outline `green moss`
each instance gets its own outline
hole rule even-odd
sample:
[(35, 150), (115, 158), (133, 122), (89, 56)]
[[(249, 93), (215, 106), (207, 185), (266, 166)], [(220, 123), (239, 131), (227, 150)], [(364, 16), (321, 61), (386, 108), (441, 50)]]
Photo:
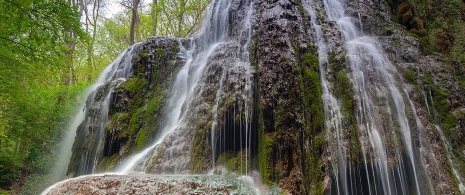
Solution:
[[(309, 182), (305, 184), (307, 189), (309, 189), (310, 194), (324, 194), (324, 189), (323, 184), (322, 182), (324, 178), (324, 174), (320, 167), (321, 167), (322, 163), (321, 155), (323, 151), (322, 150), (324, 143), (324, 139), (321, 134), (317, 136), (313, 137), (312, 140), (309, 151), (307, 155), (308, 155), (307, 163), (308, 179)], [(315, 167), (314, 165), (319, 165), (319, 167)]]
[(118, 88), (122, 88), (126, 90), (131, 93), (136, 93), (142, 91), (142, 89), (146, 87), (147, 83), (147, 80), (146, 82), (144, 78), (143, 80), (143, 76), (141, 73), (139, 76), (134, 78), (135, 79), (128, 80), (128, 81), (121, 84)]
[(412, 30), (410, 32), (409, 30), (409, 35), (418, 39), (423, 47), (424, 50), (427, 51), (433, 52), (437, 52), (439, 51), (438, 48), (434, 47), (430, 42), (429, 38), (427, 36), (421, 37), (417, 34), (418, 31)]
[[(232, 151), (228, 151), (223, 153), (218, 156), (216, 163), (220, 165), (224, 165), (229, 171), (237, 173), (245, 173), (247, 165), (245, 162), (245, 158), (246, 158), (245, 154), (245, 150), (242, 150), (236, 153), (235, 155)], [(242, 163), (241, 161), (242, 158)]]
[(351, 121), (351, 123), (354, 123), (353, 119), (354, 111), (354, 107), (353, 103), (354, 101), (352, 97), (351, 86), (350, 81), (345, 70), (343, 71), (338, 71), (335, 75), (335, 82), (336, 84), (334, 88), (335, 88), (335, 96), (339, 98), (340, 100), (341, 113), (344, 119), (348, 120), (346, 121)]
[(259, 140), (260, 144), (259, 145), (259, 167), (261, 175), (263, 179), (263, 182), (268, 185), (271, 185), (273, 180), (273, 166), (272, 164), (274, 160), (272, 155), (273, 153), (274, 142), (272, 138), (262, 132), (261, 132), (259, 136)]
[(129, 130), (130, 136), (135, 135), (135, 134), (140, 128), (143, 122), (143, 120), (144, 108), (139, 108), (133, 113), (129, 122)]
[(149, 57), (147, 53), (143, 52), (140, 54), (140, 59), (144, 61), (148, 59), (148, 57)]
[(307, 53), (302, 55), (302, 61), (301, 63), (303, 67), (305, 67), (309, 68), (313, 71), (318, 73), (319, 69), (319, 62), (318, 57), (312, 54)]
[(124, 121), (126, 121), (128, 118), (129, 114), (127, 113), (122, 113), (119, 115), (118, 116), (117, 120), (121, 122)]
[[(191, 156), (190, 154), (191, 160), (191, 167), (192, 165), (191, 171), (194, 173), (199, 173), (204, 172), (207, 170), (210, 163), (208, 160), (211, 159), (211, 152), (210, 154), (211, 149), (210, 147), (209, 140), (210, 130), (212, 125), (212, 121), (211, 120), (207, 122), (209, 123), (198, 123), (196, 127), (195, 128), (194, 135), (192, 143)], [(201, 117), (203, 116), (199, 116), (197, 117)]]
[(155, 93), (154, 97), (151, 98), (147, 104), (146, 112), (145, 114), (146, 118), (152, 117), (153, 116), (161, 112), (165, 101), (164, 95), (160, 92), (155, 92)]
[(420, 79), (420, 81), (421, 81), (423, 85), (428, 86), (433, 86), (434, 84), (434, 80), (432, 76), (430, 75), (432, 74), (427, 73), (429, 74), (423, 74)]
[(410, 83), (413, 84), (417, 84), (417, 80), (415, 74), (412, 70), (407, 70), (409, 69), (405, 70), (403, 76), (404, 74), (404, 78)]
[(350, 139), (350, 152), (352, 159), (360, 159), (360, 158), (362, 154), (362, 150), (360, 142), (358, 138), (359, 138), (358, 133), (358, 129), (356, 125), (352, 125), (349, 127)]
[(310, 138), (311, 147), (301, 152), (304, 153), (304, 159), (302, 159), (304, 166), (303, 180), (305, 191), (309, 194), (323, 194), (323, 172), (321, 169), (322, 164), (321, 157), (323, 153), (323, 147), (324, 141), (323, 137), (324, 121), (323, 106), (321, 100), (322, 91), (321, 86), (321, 81), (319, 69), (319, 59), (315, 54), (317, 50), (314, 45), (310, 45), (305, 48), (295, 49), (297, 56), (296, 56), (301, 69), (300, 82), (300, 87), (303, 92), (301, 95), (304, 111), (304, 129), (303, 136)]
[(97, 170), (100, 171), (109, 171), (113, 168), (114, 168), (118, 161), (118, 154), (115, 154), (110, 157), (105, 156), (100, 162), (97, 166)]
[(163, 58), (167, 55), (166, 54), (163, 49), (159, 49), (161, 48), (157, 49), (155, 54), (157, 58), (157, 59), (162, 58)]
[(136, 140), (136, 147), (135, 151), (139, 151), (147, 144), (147, 140), (148, 136), (147, 135), (147, 131), (143, 130), (140, 130), (138, 134)]

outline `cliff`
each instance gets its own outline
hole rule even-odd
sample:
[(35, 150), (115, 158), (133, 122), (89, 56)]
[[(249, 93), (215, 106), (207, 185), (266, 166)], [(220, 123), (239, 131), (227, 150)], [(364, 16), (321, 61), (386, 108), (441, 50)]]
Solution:
[[(465, 104), (465, 71), (458, 45), (463, 45), (461, 31), (463, 22), (454, 22), (454, 31), (449, 32), (454, 41), (439, 50), (433, 49), (442, 45), (441, 39), (425, 41), (425, 37), (433, 37), (438, 34), (433, 27), (426, 28), (432, 19), (421, 12), (424, 8), (415, 1), (344, 1), (330, 0), (319, 2), (308, 0), (240, 0), (230, 1), (219, 0), (212, 2), (203, 34), (193, 39), (154, 37), (132, 47), (131, 52), (120, 59), (119, 64), (129, 63), (130, 71), (125, 77), (116, 74), (90, 96), (86, 108), (86, 117), (79, 128), (68, 173), (72, 176), (112, 170), (140, 171), (156, 174), (205, 174), (209, 172), (232, 176), (252, 174), (254, 170), (259, 170), (262, 182), (269, 186), (277, 186), (281, 192), (288, 194), (396, 194), (452, 194), (465, 193)], [(143, 186), (148, 178), (134, 178), (130, 176), (120, 176), (85, 178), (97, 185), (116, 183), (134, 179)], [(464, 2), (455, 2), (459, 7), (452, 10), (463, 10)], [(85, 190), (80, 187), (66, 190)], [(206, 185), (197, 182), (195, 186)], [(424, 36), (417, 35), (423, 30)], [(124, 189), (134, 188), (126, 185)]]

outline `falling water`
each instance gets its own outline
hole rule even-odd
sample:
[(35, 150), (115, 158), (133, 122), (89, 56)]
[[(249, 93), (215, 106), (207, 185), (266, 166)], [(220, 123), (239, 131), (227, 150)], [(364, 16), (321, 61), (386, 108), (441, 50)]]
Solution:
[(342, 122), (340, 109), (337, 101), (333, 94), (329, 90), (329, 84), (326, 78), (326, 69), (328, 64), (328, 47), (325, 43), (325, 40), (322, 28), (317, 22), (316, 12), (314, 6), (317, 6), (312, 2), (308, 1), (304, 1), (303, 6), (309, 14), (311, 18), (311, 22), (315, 33), (315, 38), (317, 42), (318, 50), (319, 64), (320, 76), (323, 90), (322, 99), (324, 107), (327, 135), (328, 143), (336, 143), (337, 145), (332, 147), (338, 148), (331, 151), (331, 157), (339, 161), (331, 161), (334, 172), (334, 177), (336, 180), (337, 189), (339, 195), (339, 185), (341, 185), (345, 193), (348, 193), (346, 155), (341, 145), (343, 143), (342, 130)]
[[(171, 93), (170, 97), (167, 103), (168, 113), (166, 116), (167, 121), (162, 129), (160, 134), (152, 145), (124, 161), (118, 169), (118, 173), (124, 174), (134, 170), (139, 163), (154, 149), (163, 142), (164, 138), (171, 134), (184, 125), (185, 119), (191, 102), (195, 96), (195, 89), (202, 74), (206, 66), (209, 57), (220, 44), (218, 43), (213, 44), (205, 51), (198, 53), (196, 57), (192, 59), (192, 54), (196, 47), (194, 44), (188, 52), (180, 43), (181, 53), (185, 53), (187, 60), (185, 64), (176, 77)], [(145, 162), (141, 165), (144, 166)]]
[[(419, 169), (411, 137), (411, 131), (405, 110), (407, 109), (401, 93), (396, 86), (395, 80), (392, 74), (397, 74), (396, 70), (385, 56), (378, 43), (375, 39), (364, 35), (353, 22), (354, 18), (343, 15), (346, 7), (337, 0), (324, 0), (323, 5), (329, 20), (337, 23), (341, 32), (347, 53), (347, 59), (351, 70), (350, 74), (357, 101), (358, 108), (357, 123), (362, 136), (366, 134), (367, 138), (360, 137), (362, 153), (369, 193), (398, 194), (405, 194), (410, 192), (405, 188), (407, 181), (402, 153), (397, 148), (397, 166), (392, 169), (388, 162), (389, 158), (386, 151), (394, 149), (385, 147), (385, 136), (396, 136), (392, 130), (377, 127), (385, 120), (397, 123), (405, 149), (410, 160), (408, 164), (412, 166), (414, 185), (417, 193), (421, 193), (417, 173)], [(327, 117), (326, 119), (334, 124), (334, 128), (330, 126), (327, 130), (336, 129), (331, 131), (335, 136), (337, 147), (332, 149), (331, 154), (338, 156), (338, 171), (332, 161), (338, 194), (354, 194), (352, 177), (348, 177), (344, 151), (340, 146), (343, 142), (342, 131), (334, 121), (340, 121), (340, 114), (336, 114), (339, 110), (336, 104), (331, 104), (331, 98), (323, 98), (325, 105), (325, 113), (335, 115), (332, 119)], [(316, 22), (315, 3), (311, 2), (304, 6), (311, 16), (319, 48), (320, 65), (327, 63), (327, 48), (321, 28)], [(385, 110), (392, 118), (386, 119), (377, 115), (378, 103), (388, 106)], [(324, 71), (322, 73), (323, 93), (330, 97), (325, 79)], [(370, 79), (373, 74), (381, 77), (375, 80)], [(384, 102), (377, 102), (380, 96), (384, 97)], [(381, 184), (382, 189), (377, 189), (377, 184)], [(320, 70), (325, 70), (323, 65)], [(347, 185), (351, 186), (350, 192)], [(400, 184), (399, 188), (395, 186)]]
[[(423, 138), (424, 131), (424, 127), (419, 117), (418, 116), (415, 106), (410, 98), (407, 91), (404, 89), (406, 95), (413, 112), (413, 115), (415, 119), (416, 125), (418, 128), (418, 134), (420, 146), (419, 150), (420, 156), (421, 157), (422, 157), (424, 153), (433, 151), (431, 149), (431, 148), (430, 144), (425, 140), (421, 139)], [(431, 179), (428, 175), (427, 177), (429, 188), (432, 189), (434, 189), (432, 184)], [(425, 159), (423, 158), (419, 158), (423, 161), (421, 161), (423, 167), (425, 167)], [(434, 195), (434, 191), (432, 190), (431, 189), (431, 193)]]
[[(131, 70), (131, 62), (134, 51), (139, 44), (135, 44), (124, 52), (114, 61), (106, 67), (95, 83), (87, 91), (85, 95), (88, 96), (84, 109), (77, 116), (70, 127), (70, 132), (67, 137), (71, 140), (76, 136), (76, 130), (81, 123), (87, 121), (82, 133), (78, 136), (85, 138), (89, 132), (97, 132), (97, 135), (92, 134), (94, 145), (81, 153), (79, 166), (76, 171), (75, 176), (92, 173), (94, 172), (97, 164), (100, 159), (103, 148), (103, 136), (105, 124), (108, 118), (108, 113), (110, 97), (112, 90), (116, 87), (128, 77)], [(66, 166), (69, 162), (71, 151), (71, 145), (72, 141), (69, 141), (70, 144), (62, 148), (64, 154), (68, 154), (61, 157), (66, 159)], [(95, 102), (95, 97), (97, 93), (104, 93), (101, 95), (105, 95), (103, 102)], [(92, 127), (88, 125), (94, 122), (95, 121), (99, 124)], [(107, 91), (106, 94), (102, 91)]]
[[(204, 86), (202, 82), (205, 78), (205, 72), (211, 68), (210, 59), (218, 53), (224, 52), (223, 50), (231, 45), (237, 45), (238, 43), (235, 36), (230, 36), (229, 31), (231, 18), (229, 10), (234, 2), (222, 0), (212, 2), (211, 7), (208, 12), (206, 26), (202, 35), (192, 41), (189, 52), (180, 45), (181, 53), (184, 53), (186, 60), (185, 64), (177, 75), (166, 106), (165, 121), (164, 126), (152, 145), (124, 161), (118, 169), (118, 173), (127, 173), (136, 170), (144, 171), (150, 163), (152, 157), (148, 154), (156, 155), (157, 151), (157, 147), (167, 139), (175, 140), (182, 139), (182, 132), (186, 130), (190, 115), (191, 105), (196, 98), (201, 94)], [(218, 125), (218, 109), (220, 102), (224, 99), (223, 90), (223, 83), (229, 79), (225, 77), (231, 70), (227, 68), (230, 65), (222, 65), (222, 71), (221, 76), (215, 96), (214, 105), (211, 111), (212, 116), (211, 137), (212, 166), (215, 167), (215, 160), (217, 152), (217, 145), (221, 134)], [(248, 74), (252, 73), (248, 59), (248, 55), (246, 52), (244, 60), (238, 59), (232, 68), (237, 68), (238, 65), (246, 69)], [(245, 52), (250, 39), (250, 30), (251, 26), (248, 18), (243, 26), (246, 26), (245, 34), (247, 41), (240, 56)], [(251, 91), (250, 86), (244, 90)], [(246, 16), (251, 18), (251, 13)], [(246, 122), (246, 127), (251, 126)], [(172, 137), (176, 134), (179, 137)], [(252, 3), (249, 0), (247, 4)]]
[(444, 134), (441, 128), (437, 125), (435, 125), (436, 128), (440, 135), (440, 137), (443, 143), (446, 150), (446, 153), (447, 159), (449, 162), (451, 169), (452, 167), (452, 172), (456, 179), (458, 184), (459, 189), (462, 194), (465, 194), (465, 186), (459, 173), (457, 170), (456, 164), (452, 162), (452, 154), (451, 156), (452, 150), (451, 152), (452, 148), (450, 142), (446, 139)]
[[(54, 182), (59, 181), (65, 178), (66, 176), (66, 172), (70, 161), (72, 150), (73, 141), (74, 141), (76, 134), (76, 130), (80, 124), (81, 124), (84, 119), (85, 115), (84, 111), (81, 109), (85, 106), (83, 102), (79, 107), (80, 109), (75, 116), (75, 117), (72, 122), (67, 129), (66, 129), (64, 138), (60, 141), (62, 146), (60, 149), (57, 161), (55, 163), (54, 168), (52, 171), (52, 179)], [(87, 97), (89, 95), (90, 91), (88, 89), (87, 91), (83, 96), (83, 97)]]
[[(251, 78), (254, 71), (250, 65), (248, 48), (250, 43), (252, 31), (253, 9), (253, 5), (252, 1), (248, 1), (244, 4), (248, 5), (246, 9), (246, 15), (239, 32), (240, 34), (238, 38), (228, 37), (229, 39), (224, 35), (218, 36), (220, 41), (227, 41), (230, 43), (235, 44), (242, 39), (246, 41), (239, 47), (237, 52), (234, 66), (230, 68), (224, 67), (222, 73), (219, 86), (216, 93), (215, 104), (212, 109), (213, 121), (211, 129), (211, 140), (213, 140), (211, 144), (212, 150), (212, 167), (214, 168), (216, 159), (218, 139), (217, 131), (218, 119), (218, 103), (222, 100), (223, 84), (226, 75), (230, 75), (231, 71), (236, 71), (240, 68), (245, 70), (245, 84), (244, 93), (246, 96), (246, 100), (252, 100)], [(240, 117), (239, 133), (241, 138), (240, 142), (245, 144), (245, 172), (247, 175), (248, 163), (250, 161), (251, 131), (251, 121), (250, 104), (248, 101), (244, 101), (244, 106), (243, 110), (244, 114), (245, 130), (244, 128), (245, 138), (244, 142), (242, 140), (242, 113), (239, 113)], [(221, 29), (225, 28), (229, 18), (224, 15), (228, 13), (231, 6), (231, 1), (226, 1), (220, 0), (210, 14), (221, 14), (217, 18), (217, 29)], [(221, 130), (226, 132), (226, 126)], [(241, 156), (241, 168), (242, 166), (242, 154)], [(224, 132), (219, 132), (224, 135)], [(219, 11), (221, 13), (215, 13)]]

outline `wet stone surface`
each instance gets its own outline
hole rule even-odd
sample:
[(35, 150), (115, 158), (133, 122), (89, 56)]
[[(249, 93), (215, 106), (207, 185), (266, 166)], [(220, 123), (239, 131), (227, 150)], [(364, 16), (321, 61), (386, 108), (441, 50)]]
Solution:
[(85, 176), (67, 180), (57, 185), (44, 194), (52, 195), (55, 194), (254, 194), (254, 192), (245, 181), (234, 178), (230, 178), (215, 176), (168, 176), (146, 175), (102, 175), (100, 176)]

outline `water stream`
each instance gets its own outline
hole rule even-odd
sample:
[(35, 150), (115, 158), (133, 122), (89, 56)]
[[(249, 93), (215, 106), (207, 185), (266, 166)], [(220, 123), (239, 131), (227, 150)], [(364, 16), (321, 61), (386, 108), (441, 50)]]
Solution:
[[(61, 158), (66, 158), (63, 162), (69, 165), (69, 160), (71, 155), (72, 139), (85, 139), (86, 136), (91, 136), (93, 141), (90, 148), (88, 146), (86, 150), (78, 151), (72, 151), (76, 153), (72, 155), (80, 155), (80, 162), (74, 175), (75, 176), (93, 173), (103, 153), (103, 136), (106, 122), (108, 119), (108, 113), (111, 91), (126, 79), (131, 71), (132, 62), (131, 61), (138, 44), (134, 44), (124, 52), (114, 61), (106, 67), (95, 83), (86, 91), (87, 100), (83, 110), (79, 112), (70, 127), (70, 132), (67, 138), (69, 142), (66, 146), (62, 148), (64, 154)], [(76, 129), (82, 128), (80, 134), (76, 136)], [(80, 123), (86, 123), (86, 124), (79, 128)], [(75, 147), (78, 148), (82, 148), (83, 143), (79, 143), (82, 145)], [(59, 170), (66, 170), (66, 166)]]
[[(116, 171), (123, 174), (133, 171), (145, 171), (146, 167), (150, 161), (151, 155), (156, 155), (157, 146), (161, 144), (166, 138), (171, 136), (170, 142), (174, 143), (179, 139), (183, 139), (182, 136), (175, 137), (174, 133), (177, 135), (182, 135), (186, 128), (188, 122), (193, 101), (203, 93), (203, 83), (206, 78), (206, 71), (216, 66), (210, 62), (215, 55), (229, 52), (227, 48), (239, 45), (239, 41), (245, 39), (246, 41), (239, 48), (236, 54), (232, 56), (234, 64), (221, 64), (222, 71), (218, 86), (215, 95), (214, 104), (211, 111), (212, 117), (212, 125), (210, 131), (211, 148), (212, 158), (212, 167), (215, 167), (216, 154), (223, 151), (218, 151), (219, 142), (225, 128), (221, 129), (218, 125), (218, 109), (220, 102), (225, 99), (223, 86), (228, 80), (227, 76), (238, 69), (245, 69), (247, 75), (246, 86), (244, 90), (246, 90), (247, 98), (251, 99), (252, 97), (250, 77), (253, 71), (250, 67), (248, 52), (248, 45), (250, 41), (251, 31), (252, 6), (251, 1), (246, 1), (247, 10), (242, 29), (238, 35), (230, 35), (229, 28), (233, 28), (230, 23), (230, 10), (233, 2), (224, 0), (212, 2), (211, 8), (207, 15), (207, 21), (204, 33), (191, 42), (190, 50), (188, 52), (184, 47), (180, 46), (182, 55), (185, 55), (186, 62), (176, 77), (167, 105), (165, 117), (166, 122), (163, 127), (161, 132), (153, 144), (140, 152), (124, 161)], [(246, 101), (244, 110), (245, 120), (245, 132), (247, 141), (250, 132), (250, 115), (248, 112), (249, 109)], [(247, 164), (249, 159), (246, 148), (246, 153), (245, 164)]]
[(322, 100), (324, 108), (327, 136), (327, 142), (333, 145), (330, 147), (337, 148), (330, 151), (332, 159), (339, 159), (336, 161), (331, 161), (334, 172), (334, 176), (338, 192), (336, 193), (341, 194), (339, 190), (341, 185), (344, 192), (349, 192), (348, 187), (346, 154), (342, 147), (343, 139), (341, 112), (337, 100), (329, 89), (329, 84), (326, 78), (326, 70), (328, 67), (328, 45), (326, 45), (322, 27), (317, 23), (317, 19), (315, 6), (318, 6), (310, 1), (304, 1), (303, 5), (310, 16), (312, 25), (314, 29), (318, 50), (319, 66), (321, 82), (323, 91), (322, 96)]
[[(364, 35), (362, 30), (361, 13), (347, 15), (348, 7), (340, 0), (302, 0), (303, 7), (308, 14), (317, 48), (321, 83), (326, 135), (327, 152), (331, 179), (330, 194), (434, 194), (431, 178), (426, 172), (427, 161), (424, 153), (431, 152), (432, 147), (424, 137), (425, 129), (403, 83), (399, 82), (399, 74), (381, 47), (376, 37)], [(208, 118), (207, 128), (208, 167), (211, 173), (220, 169), (225, 160), (219, 157), (235, 158), (241, 178), (248, 183), (253, 183), (251, 166), (257, 151), (255, 119), (254, 90), (255, 69), (251, 66), (249, 53), (252, 36), (252, 25), (255, 19), (255, 5), (253, 0), (217, 0), (211, 2), (203, 32), (197, 37), (189, 39), (188, 47), (178, 39), (179, 56), (186, 61), (173, 80), (163, 109), (162, 122), (156, 136), (145, 148), (121, 161), (112, 174), (123, 175), (139, 172), (178, 174), (189, 174), (190, 146), (185, 139), (194, 139), (191, 132), (197, 121), (199, 105), (206, 107), (202, 114)], [(97, 81), (86, 92), (87, 99), (83, 110), (79, 110), (64, 139), (65, 144), (61, 152), (68, 155), (62, 155), (58, 161), (55, 175), (61, 179), (65, 177), (65, 166), (74, 163), (69, 160), (71, 155), (73, 139), (82, 140), (87, 137), (92, 137), (88, 147), (83, 147), (84, 143), (76, 142), (79, 152), (72, 155), (79, 155), (75, 176), (95, 173), (97, 166), (103, 157), (105, 126), (108, 120), (112, 91), (127, 79), (131, 72), (132, 59), (139, 49), (139, 44), (135, 44), (125, 51), (112, 63), (108, 65)], [(329, 44), (336, 36), (342, 44), (347, 66), (347, 73), (353, 93), (355, 114), (357, 139), (360, 143), (360, 162), (350, 159), (354, 147), (350, 145), (352, 131), (345, 121), (345, 109), (341, 115), (342, 101), (332, 93), (338, 83), (332, 83), (331, 74), (333, 74), (329, 56), (339, 44)], [(446, 154), (461, 193), (465, 192), (462, 178), (453, 163), (450, 144), (446, 139), (440, 127), (436, 126), (446, 150)], [(164, 169), (151, 172), (158, 156), (167, 164), (177, 161), (168, 172)], [(339, 32), (341, 37), (327, 32), (327, 30)], [(429, 112), (427, 95), (425, 97), (426, 105)], [(182, 142), (184, 146), (175, 146)], [(205, 90), (212, 93), (205, 95)], [(52, 189), (57, 183), (46, 190)]]
[[(364, 35), (354, 21), (357, 19), (345, 15), (346, 7), (343, 2), (336, 0), (324, 0), (322, 5), (329, 21), (336, 23), (344, 41), (347, 61), (350, 66), (350, 71), (348, 75), (354, 88), (358, 107), (357, 119), (359, 130), (364, 167), (365, 177), (369, 194), (410, 194), (409, 180), (411, 181), (416, 193), (421, 194), (425, 189), (421, 190), (419, 182), (419, 171), (423, 169), (418, 161), (417, 150), (414, 146), (406, 109), (415, 109), (406, 107), (403, 95), (396, 85), (395, 75), (397, 71), (387, 58), (376, 39)], [(342, 146), (344, 142), (342, 130), (336, 123), (335, 128), (328, 127), (329, 135), (335, 135), (335, 138), (328, 137), (330, 144), (334, 139), (337, 144), (331, 151), (331, 156), (337, 155), (337, 166), (332, 161), (337, 194), (354, 194), (357, 190), (364, 191), (363, 189), (357, 189), (357, 180), (353, 177), (351, 165), (347, 168), (346, 155)], [(314, 28), (319, 49), (320, 64), (327, 64), (327, 48), (321, 28), (317, 23), (316, 9), (319, 4), (309, 0), (304, 6), (310, 15)], [(386, 138), (402, 141), (406, 154), (402, 153), (399, 148), (387, 147)], [(338, 111), (336, 103), (332, 108), (328, 108), (332, 98), (322, 98), (325, 105), (325, 113), (333, 113)], [(320, 67), (323, 86), (323, 93), (328, 95), (328, 88), (325, 79), (324, 69), (328, 67)], [(334, 119), (327, 118), (327, 121), (340, 121), (340, 114), (334, 114)], [(421, 124), (417, 120), (417, 125), (421, 133)], [(386, 128), (383, 124), (392, 124), (390, 128)], [(393, 150), (395, 155), (391, 157)], [(408, 157), (409, 161), (403, 159)], [(382, 112), (387, 113), (383, 116)]]

